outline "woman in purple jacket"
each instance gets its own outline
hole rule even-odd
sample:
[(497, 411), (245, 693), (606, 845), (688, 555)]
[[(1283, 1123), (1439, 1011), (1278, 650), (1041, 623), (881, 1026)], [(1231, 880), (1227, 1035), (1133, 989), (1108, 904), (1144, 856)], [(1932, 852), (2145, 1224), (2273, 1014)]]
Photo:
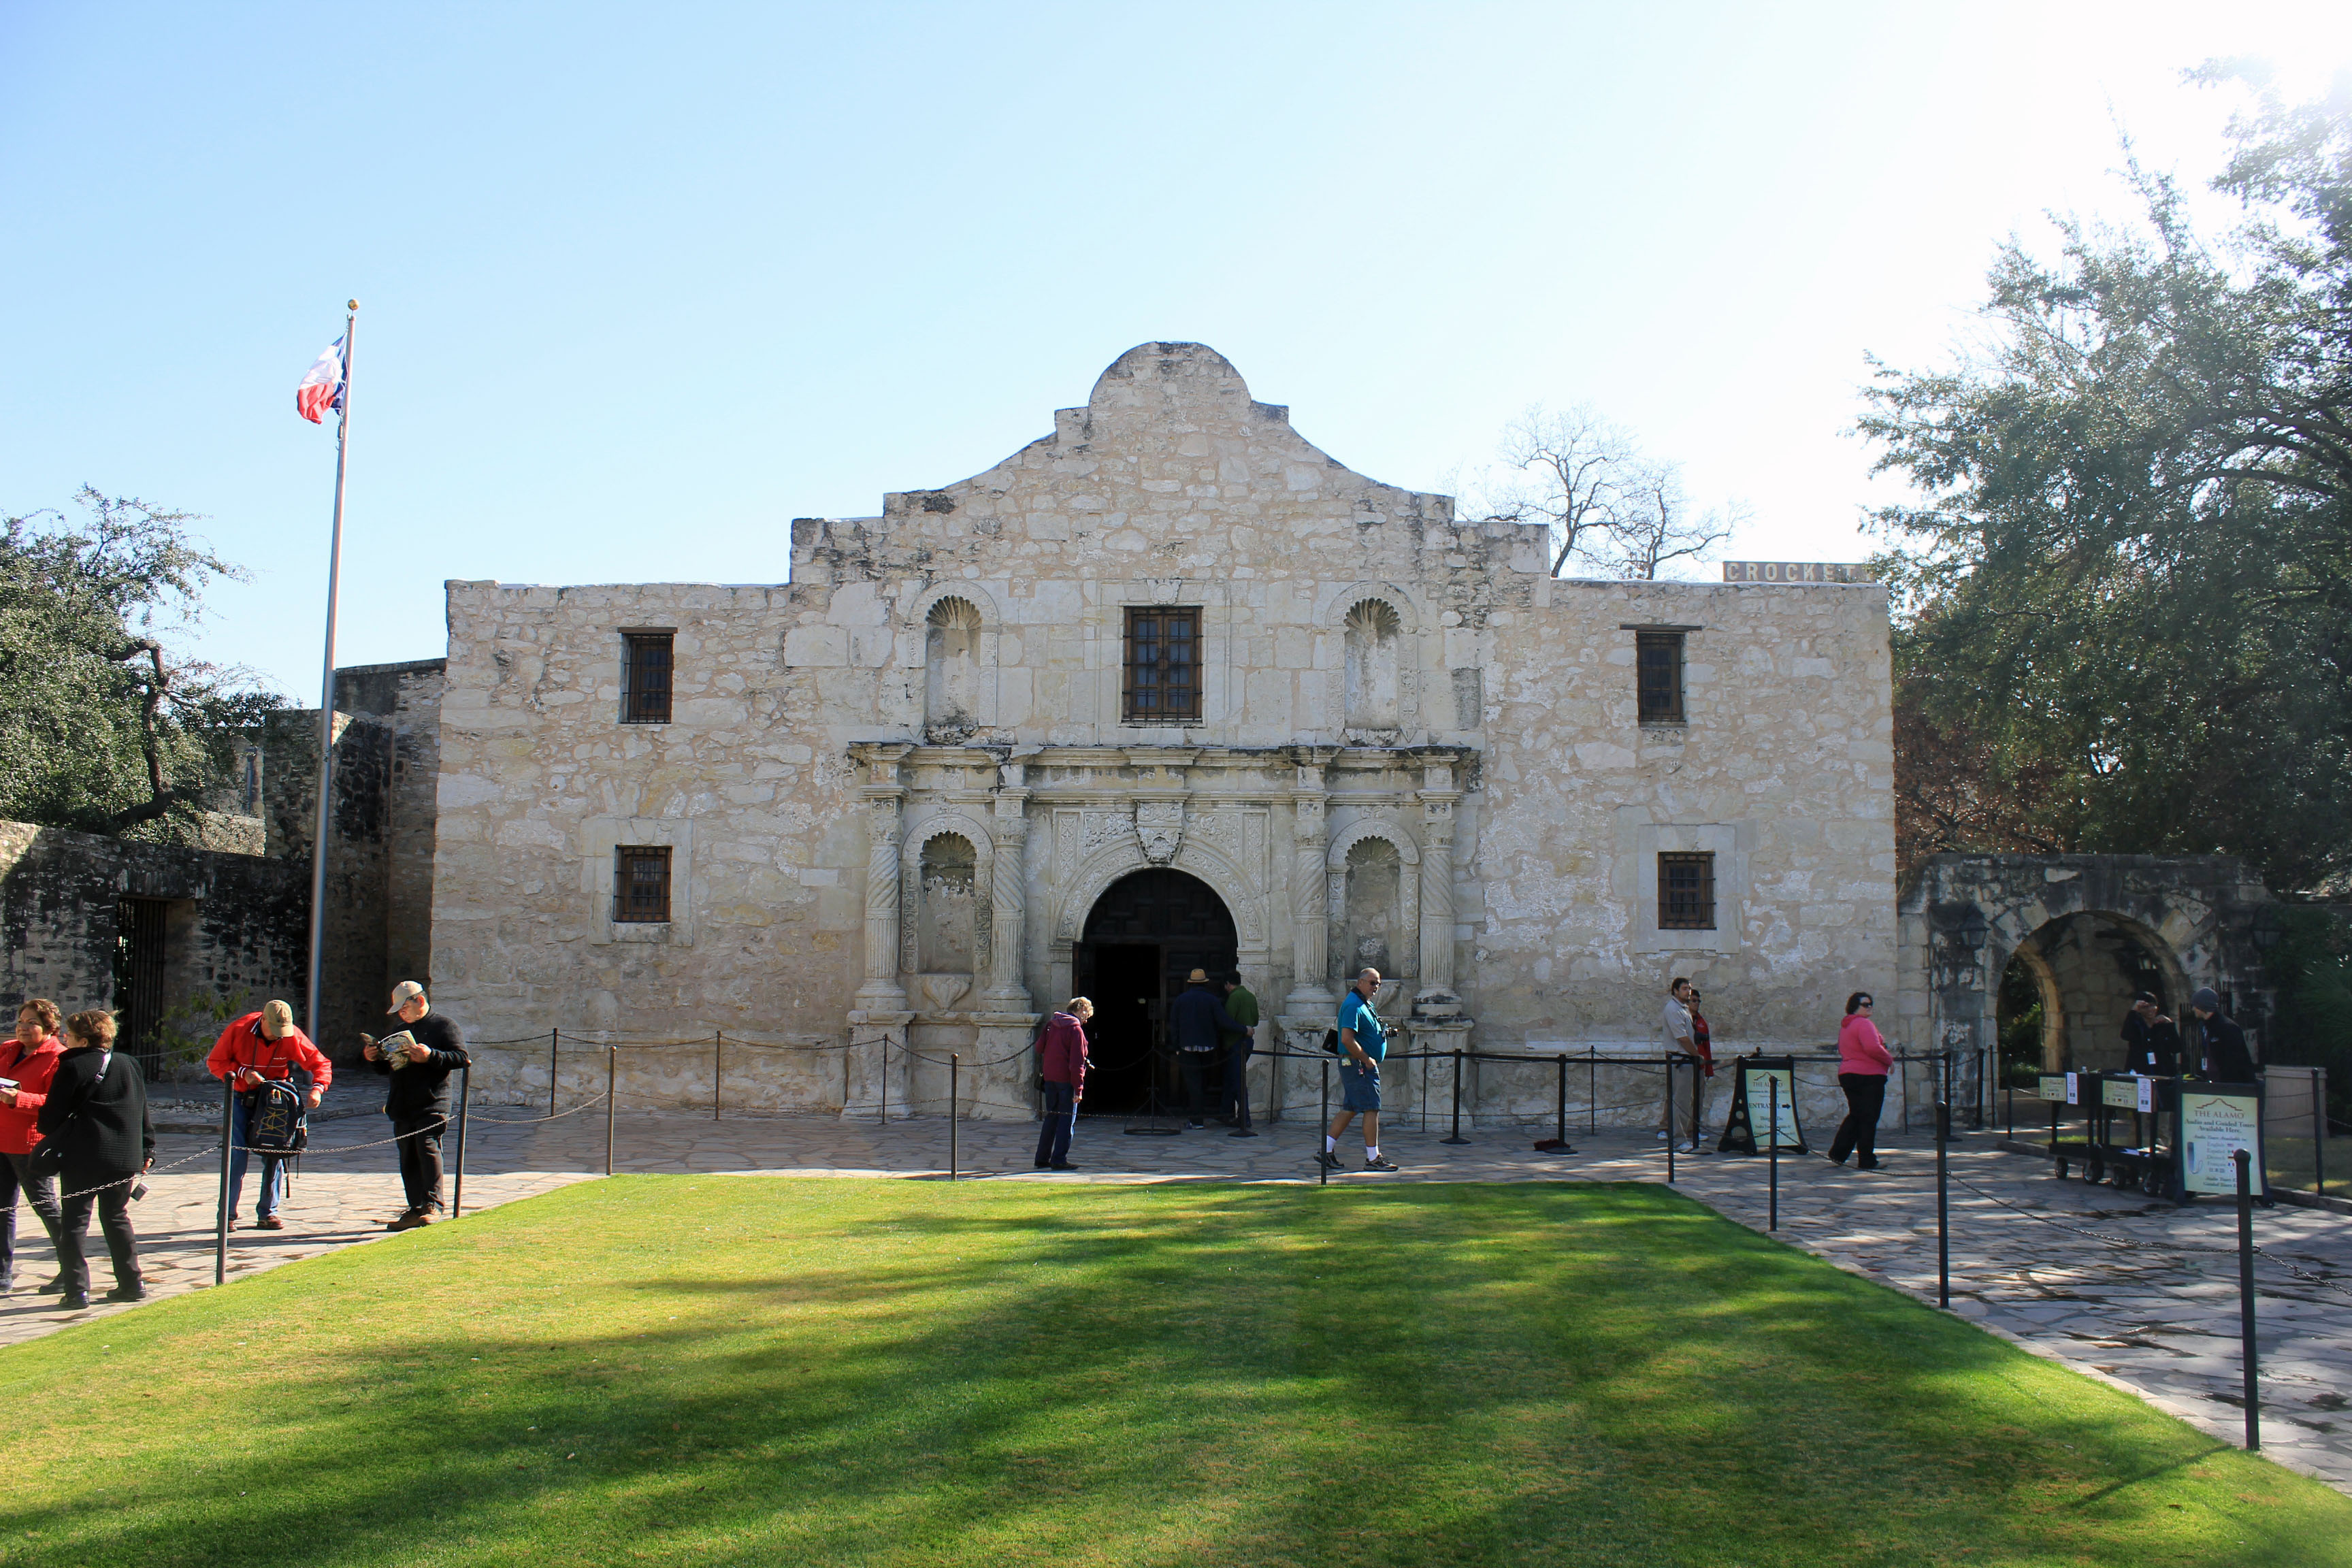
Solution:
[(1045, 1024), (1040, 1046), (1045, 1111), (1035, 1158), (1036, 1169), (1069, 1170), (1068, 1152), (1088, 1060), (1084, 1024), (1094, 1009), (1089, 998), (1074, 996), (1064, 1010), (1052, 1014)]
[(1843, 1166), (1850, 1152), (1857, 1154), (1856, 1167), (1864, 1171), (1879, 1167), (1874, 1150), (1874, 1133), (1881, 1113), (1892, 1057), (1871, 1016), (1874, 1001), (1868, 993), (1857, 992), (1849, 996), (1838, 1040), (1840, 1061), (1839, 1082), (1850, 1107), (1827, 1155), (1832, 1163)]

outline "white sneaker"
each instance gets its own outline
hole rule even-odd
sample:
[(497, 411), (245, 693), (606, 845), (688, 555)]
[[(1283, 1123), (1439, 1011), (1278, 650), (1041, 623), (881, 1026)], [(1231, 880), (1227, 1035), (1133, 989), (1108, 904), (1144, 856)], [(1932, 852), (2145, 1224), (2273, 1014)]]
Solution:
[(1685, 1142), (1678, 1146), (1678, 1152), (1687, 1153), (1695, 1153), (1698, 1150), (1696, 1142)]
[(1668, 1131), (1661, 1131), (1655, 1133), (1655, 1138), (1659, 1141), (1667, 1141), (1669, 1137)]

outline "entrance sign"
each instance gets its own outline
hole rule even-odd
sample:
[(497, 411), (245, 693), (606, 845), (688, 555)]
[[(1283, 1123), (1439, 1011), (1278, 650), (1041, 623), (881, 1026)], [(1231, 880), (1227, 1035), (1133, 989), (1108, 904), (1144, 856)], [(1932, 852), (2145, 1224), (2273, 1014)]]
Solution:
[(2255, 1194), (2263, 1193), (2264, 1166), (2260, 1143), (2260, 1092), (2252, 1087), (2223, 1086), (2211, 1089), (2185, 1085), (2179, 1100), (2182, 1187), (2190, 1194), (2236, 1194), (2237, 1176), (2232, 1156), (2240, 1149), (2249, 1152)]
[[(1753, 1155), (1777, 1146), (1781, 1152), (1808, 1153), (1795, 1101), (1794, 1058), (1784, 1057), (1741, 1057), (1735, 1059), (1735, 1083), (1731, 1108), (1717, 1152)], [(1778, 1126), (1772, 1124), (1771, 1111), (1775, 1082), (1778, 1086)]]

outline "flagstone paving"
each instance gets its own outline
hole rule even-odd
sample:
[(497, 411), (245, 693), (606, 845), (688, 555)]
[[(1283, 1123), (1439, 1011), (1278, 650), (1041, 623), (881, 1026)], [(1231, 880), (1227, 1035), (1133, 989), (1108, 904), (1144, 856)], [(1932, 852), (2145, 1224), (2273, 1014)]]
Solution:
[[(1996, 1150), (1991, 1133), (1958, 1140), (1951, 1153), (1951, 1309), (2028, 1349), (2121, 1385), (2228, 1444), (2242, 1439), (2234, 1209), (2209, 1200), (2185, 1209), (2051, 1174), (2045, 1162)], [(2259, 1306), (2264, 1450), (2282, 1462), (2352, 1492), (2352, 1221), (2338, 1214), (2284, 1206), (2257, 1213)], [(946, 1176), (950, 1129), (938, 1118), (877, 1124), (819, 1115), (726, 1118), (625, 1108), (612, 1121), (614, 1171)], [(1779, 1238), (1931, 1303), (1937, 1298), (1933, 1146), (1916, 1133), (1885, 1145), (1885, 1169), (1872, 1173), (1832, 1168), (1817, 1156), (1782, 1160)], [(1049, 1182), (1313, 1181), (1314, 1121), (1296, 1113), (1244, 1140), (1214, 1126), (1171, 1136), (1129, 1136), (1119, 1119), (1082, 1118), (1068, 1173), (1034, 1171), (1034, 1124), (964, 1122), (954, 1131), (959, 1173), (972, 1179)], [(382, 1237), (401, 1199), (384, 1121), (364, 1103), (374, 1087), (362, 1082), (331, 1099), (327, 1110), (358, 1113), (319, 1121), (287, 1207), (288, 1230), (231, 1234), (230, 1278)], [(1382, 1151), (1404, 1168), (1394, 1176), (1361, 1173), (1361, 1144), (1341, 1148), (1349, 1167), (1332, 1182), (1664, 1180), (1664, 1146), (1644, 1131), (1570, 1129), (1579, 1152), (1547, 1156), (1531, 1146), (1548, 1129), (1474, 1128), (1462, 1146), (1442, 1142), (1443, 1127), (1391, 1126)], [(479, 1106), (469, 1119), (463, 1200), (468, 1213), (603, 1173), (608, 1128), (600, 1104), (548, 1121), (543, 1108)], [(150, 1195), (133, 1210), (152, 1294), (173, 1295), (213, 1282), (217, 1135), (163, 1133)], [(1734, 1220), (1762, 1231), (1768, 1225), (1767, 1163), (1754, 1159), (1678, 1156), (1675, 1185)], [(28, 1288), (54, 1272), (53, 1254), (27, 1214), (16, 1293), (0, 1302), (0, 1344), (33, 1338), (89, 1314), (68, 1315)], [(95, 1287), (111, 1283), (93, 1226)]]

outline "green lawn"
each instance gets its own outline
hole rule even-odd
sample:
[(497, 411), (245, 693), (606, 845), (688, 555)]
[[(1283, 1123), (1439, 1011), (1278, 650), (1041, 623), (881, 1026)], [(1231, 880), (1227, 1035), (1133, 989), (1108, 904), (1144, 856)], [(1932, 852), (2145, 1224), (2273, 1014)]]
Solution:
[(1658, 1186), (1127, 1187), (654, 1176), (596, 1182), (0, 1351), (0, 1400), (11, 1438), (0, 1563), (682, 1563), (1510, 1564), (2352, 1563), (2352, 1501), (1904, 1299), (1763, 1239)]

